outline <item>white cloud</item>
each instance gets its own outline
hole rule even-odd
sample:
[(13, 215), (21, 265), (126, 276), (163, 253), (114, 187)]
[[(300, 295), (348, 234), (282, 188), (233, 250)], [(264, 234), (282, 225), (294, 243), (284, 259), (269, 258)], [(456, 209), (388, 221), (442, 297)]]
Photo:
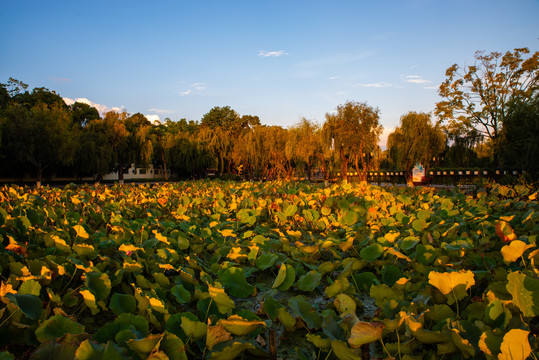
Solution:
[(160, 114), (170, 114), (175, 112), (176, 111), (170, 110), (160, 109), (154, 108), (150, 108), (149, 111), (154, 112)]
[(180, 93), (181, 96), (185, 96), (190, 94), (190, 93), (193, 91), (189, 89), (189, 90), (184, 91)]
[(97, 109), (100, 114), (103, 115), (110, 111), (120, 112), (124, 111), (123, 105), (122, 107), (114, 107), (110, 108), (105, 105), (95, 103), (90, 100), (86, 98), (79, 98), (73, 99), (65, 97), (63, 98), (64, 102), (68, 105), (72, 105), (76, 102), (83, 103), (93, 107)]
[(382, 88), (391, 87), (394, 85), (387, 83), (382, 82), (379, 82), (375, 83), (364, 83), (354, 84), (353, 87), (367, 87)]
[(161, 123), (161, 121), (159, 115), (153, 114), (149, 114), (151, 115), (145, 115), (145, 116), (150, 122), (155, 123), (156, 121), (160, 123)]
[(378, 145), (384, 150), (387, 148), (387, 141), (389, 134), (393, 132), (396, 129), (393, 127), (389, 127), (387, 128), (385, 127), (380, 137)]
[(412, 83), (421, 84), (429, 83), (432, 81), (424, 79), (420, 76), (416, 75), (405, 76), (405, 81)]
[(258, 56), (263, 57), (278, 57), (284, 55), (289, 55), (284, 50), (281, 50), (277, 51), (259, 51)]
[(332, 76), (328, 78), (331, 80), (343, 79), (342, 78), (342, 76)]
[(427, 86), (423, 87), (425, 89), (436, 90), (440, 87), (436, 86)]
[(194, 83), (190, 85), (192, 86), (197, 90), (205, 90), (206, 88), (206, 83)]

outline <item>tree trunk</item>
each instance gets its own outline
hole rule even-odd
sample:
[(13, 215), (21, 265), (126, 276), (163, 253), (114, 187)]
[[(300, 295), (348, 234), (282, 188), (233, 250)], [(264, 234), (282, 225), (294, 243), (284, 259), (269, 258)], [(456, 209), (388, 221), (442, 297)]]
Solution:
[(124, 184), (124, 168), (123, 164), (120, 164), (118, 170), (118, 181), (120, 185)]
[(37, 164), (37, 176), (36, 187), (39, 188), (41, 187), (42, 183), (42, 164), (43, 163), (39, 162)]
[(341, 166), (341, 176), (342, 180), (347, 181), (348, 181), (348, 160), (345, 155), (343, 147), (340, 148)]

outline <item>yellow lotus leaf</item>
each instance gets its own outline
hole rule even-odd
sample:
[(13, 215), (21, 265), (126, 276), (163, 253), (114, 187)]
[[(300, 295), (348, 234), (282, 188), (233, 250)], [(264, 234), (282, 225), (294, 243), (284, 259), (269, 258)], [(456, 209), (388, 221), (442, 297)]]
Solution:
[(294, 331), (296, 324), (296, 319), (284, 308), (282, 307), (278, 309), (278, 318), (279, 320), (283, 325), (287, 331)]
[(342, 293), (338, 295), (334, 301), (334, 304), (337, 310), (339, 311), (341, 318), (347, 315), (355, 314), (356, 310), (356, 304), (354, 300), (348, 295)]
[(0, 297), (2, 301), (3, 302), (7, 304), (10, 301), (4, 296), (10, 293), (12, 293), (14, 294), (18, 292), (14, 290), (11, 284), (4, 284), (4, 282), (1, 282), (0, 289)]
[(236, 260), (243, 258), (244, 259), (248, 258), (248, 255), (241, 253), (241, 247), (237, 246), (233, 246), (227, 256), (229, 259)]
[(251, 350), (255, 349), (255, 346), (249, 343), (234, 342), (230, 345), (225, 347), (220, 351), (216, 352), (212, 352), (212, 353), (209, 359), (212, 360), (233, 360), (238, 358), (238, 356), (246, 350), (251, 349)]
[(355, 350), (349, 347), (345, 342), (338, 340), (331, 340), (331, 347), (336, 356), (340, 360), (361, 360), (362, 358), (359, 353), (360, 350)]
[(218, 283), (214, 286), (208, 285), (208, 290), (211, 297), (217, 306), (220, 313), (225, 314), (232, 310), (235, 306), (234, 302), (225, 292), (221, 284)]
[(411, 262), (411, 259), (405, 255), (391, 247), (389, 248), (388, 248), (387, 252), (397, 257), (398, 258), (403, 259), (409, 262)]
[(351, 330), (351, 335), (348, 341), (349, 345), (353, 348), (359, 348), (361, 345), (369, 343), (380, 339), (382, 335), (383, 330), (385, 326), (383, 323), (373, 322), (366, 322), (360, 321), (353, 326)]
[(341, 242), (339, 245), (339, 246), (343, 252), (345, 252), (349, 250), (349, 249), (353, 247), (354, 238), (351, 235), (347, 240), (346, 242)]
[(209, 223), (209, 227), (212, 228), (218, 225), (219, 223), (217, 221), (213, 221)]
[(275, 278), (272, 288), (276, 288), (282, 284), (286, 278), (286, 272), (287, 274), (286, 268), (286, 264), (282, 263), (280, 266), (280, 268), (276, 278)]
[(222, 236), (226, 238), (227, 237), (236, 237), (236, 233), (235, 235), (232, 229), (224, 229), (222, 230), (218, 230), (221, 234)]
[(529, 331), (518, 329), (512, 329), (503, 337), (503, 341), (500, 348), (501, 352), (498, 356), (498, 360), (525, 360), (530, 356), (531, 352), (531, 347), (528, 340)]
[(88, 308), (90, 308), (92, 315), (95, 315), (100, 311), (97, 305), (95, 296), (88, 290), (83, 290), (79, 292), (83, 297), (85, 303)]
[(206, 345), (210, 351), (213, 347), (213, 346), (221, 342), (227, 341), (232, 339), (231, 335), (222, 325), (211, 326), (207, 325), (206, 341)]
[(207, 325), (202, 322), (189, 319), (188, 317), (182, 316), (181, 319), (181, 327), (187, 337), (192, 337), (194, 341), (201, 339), (206, 336), (207, 330)]
[(392, 243), (399, 237), (400, 233), (401, 232), (395, 231), (390, 231), (384, 235), (384, 237), (388, 242)]
[(89, 238), (89, 234), (86, 231), (82, 225), (76, 225), (72, 227), (76, 232), (78, 237), (85, 238), (85, 239)]
[(323, 338), (319, 335), (311, 334), (307, 334), (306, 336), (306, 340), (310, 342), (316, 346), (316, 347), (326, 351), (330, 349), (331, 347), (331, 340), (327, 338)]
[(474, 274), (469, 270), (466, 271), (462, 270), (457, 272), (448, 272), (442, 273), (434, 272), (430, 272), (428, 277), (429, 279), (429, 284), (437, 288), (445, 295), (454, 294), (454, 297), (450, 296), (448, 298), (448, 303), (452, 304), (455, 300), (460, 300), (466, 296), (466, 292), (471, 286), (475, 285)]
[(150, 297), (149, 300), (150, 305), (152, 309), (158, 312), (163, 314), (167, 314), (168, 312), (164, 304), (160, 299), (152, 297)]
[(502, 247), (501, 252), (505, 261), (509, 263), (515, 261), (522, 256), (523, 253), (528, 249), (534, 247), (534, 245), (529, 245), (519, 240), (512, 240), (511, 243)]
[(496, 233), (502, 241), (507, 242), (511, 241), (516, 239), (516, 235), (513, 230), (510, 226), (506, 221), (500, 220), (502, 221), (497, 221), (495, 225), (495, 231)]
[(216, 324), (222, 326), (229, 332), (237, 336), (242, 336), (246, 335), (250, 333), (256, 329), (261, 326), (266, 326), (265, 322), (261, 321), (255, 321), (257, 320), (250, 321), (245, 319), (238, 315), (233, 315), (226, 319), (220, 319)]
[(143, 248), (137, 247), (131, 244), (123, 244), (118, 248), (118, 252), (119, 251), (127, 253), (130, 252), (134, 252), (138, 250), (143, 250)]
[(298, 239), (301, 238), (302, 234), (301, 233), (299, 230), (294, 231), (292, 230), (287, 230), (287, 234), (290, 236)]
[(160, 233), (155, 230), (154, 231), (155, 238), (159, 241), (163, 242), (168, 245), (170, 245), (170, 243), (167, 238)]

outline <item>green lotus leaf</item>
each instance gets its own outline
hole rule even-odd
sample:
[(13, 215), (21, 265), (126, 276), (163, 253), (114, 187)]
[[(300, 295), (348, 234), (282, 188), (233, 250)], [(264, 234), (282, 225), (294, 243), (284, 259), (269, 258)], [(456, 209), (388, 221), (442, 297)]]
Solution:
[(356, 212), (352, 210), (346, 210), (342, 216), (339, 220), (340, 223), (345, 226), (351, 226), (355, 224), (359, 221), (359, 214)]
[(38, 296), (40, 295), (41, 290), (41, 286), (39, 282), (35, 280), (31, 279), (30, 280), (24, 281), (21, 285), (18, 290), (18, 293), (22, 295), (27, 294)]
[(225, 314), (231, 311), (235, 306), (234, 302), (227, 294), (223, 288), (221, 284), (217, 283), (214, 285), (216, 286), (208, 285), (208, 290), (211, 298), (218, 308), (218, 309), (221, 314)]
[(503, 340), (503, 335), (500, 333), (496, 333), (491, 330), (487, 330), (483, 332), (479, 340), (478, 345), (479, 349), (484, 353), (487, 360), (497, 360), (498, 358), (497, 356), (500, 352), (501, 345)]
[(423, 231), (423, 230), (427, 228), (427, 224), (425, 220), (421, 219), (416, 219), (412, 221), (412, 227), (415, 231), (419, 233)]
[(281, 270), (284, 267), (286, 271), (284, 279), (280, 285), (276, 287), (278, 290), (283, 291), (287, 291), (294, 283), (296, 277), (296, 273), (294, 268), (291, 264), (285, 265), (284, 262), (281, 266)]
[(303, 296), (299, 295), (291, 298), (288, 300), (288, 304), (291, 309), (294, 315), (302, 318), (310, 329), (320, 329), (322, 324), (322, 317), (312, 306), (309, 302), (307, 302)]
[(364, 248), (360, 251), (360, 255), (362, 259), (369, 261), (373, 261), (380, 257), (383, 253), (384, 249), (380, 244), (376, 243), (368, 246)]
[(395, 289), (384, 284), (378, 285), (372, 285), (370, 288), (370, 296), (375, 299), (376, 306), (382, 307), (390, 300), (404, 300), (404, 294), (401, 290)]
[(37, 320), (40, 316), (42, 312), (42, 308), (43, 304), (40, 298), (34, 295), (28, 294), (15, 294), (10, 293), (5, 296), (22, 311), (29, 319), (33, 320)]
[(418, 237), (414, 236), (407, 236), (409, 237), (405, 237), (400, 244), (400, 249), (404, 251), (407, 251), (412, 249), (418, 244), (420, 240)]
[(95, 297), (96, 302), (106, 299), (110, 293), (111, 289), (111, 282), (108, 275), (106, 273), (94, 272), (88, 272), (85, 274), (86, 278), (85, 282), (86, 286)]
[(284, 214), (286, 217), (290, 217), (295, 215), (298, 209), (298, 208), (295, 204), (291, 204), (284, 209)]
[(96, 255), (96, 251), (92, 245), (84, 244), (75, 244), (72, 246), (72, 250), (74, 251), (80, 256), (92, 257)]
[(225, 287), (230, 295), (240, 298), (245, 298), (252, 294), (254, 290), (254, 286), (250, 285), (246, 280), (245, 274), (242, 268), (234, 267), (226, 269), (221, 273), (219, 277), (222, 283)]
[(207, 325), (197, 320), (193, 320), (189, 317), (185, 316), (181, 316), (181, 327), (187, 337), (191, 337), (195, 340), (203, 339), (206, 335)]
[(104, 325), (95, 333), (94, 338), (97, 341), (101, 343), (105, 343), (110, 340), (115, 340), (116, 334), (122, 330), (131, 329), (135, 332), (137, 338), (142, 338), (148, 335), (149, 325), (147, 321), (143, 316), (124, 313), (118, 316), (115, 320)]
[(278, 316), (278, 310), (283, 307), (273, 296), (269, 296), (264, 299), (263, 305), (263, 309), (271, 320), (275, 321)]
[(400, 269), (396, 266), (391, 264), (388, 264), (383, 266), (382, 271), (382, 276), (383, 282), (387, 285), (391, 287), (392, 286), (402, 277), (402, 273)]
[(354, 275), (353, 278), (356, 285), (359, 289), (364, 290), (369, 290), (372, 284), (379, 284), (379, 282), (375, 275), (371, 272), (362, 272)]
[(173, 286), (170, 291), (172, 295), (174, 295), (175, 298), (178, 303), (183, 304), (188, 303), (191, 299), (191, 293), (187, 290), (185, 288), (182, 284), (178, 284)]
[(297, 289), (304, 291), (309, 292), (313, 291), (316, 287), (318, 287), (322, 278), (322, 274), (317, 271), (313, 270), (312, 270), (307, 273), (307, 274), (300, 276), (296, 284)]
[(126, 342), (127, 346), (143, 359), (148, 357), (149, 353), (153, 351), (154, 349), (158, 349), (161, 342), (165, 334), (151, 334), (145, 338), (141, 339), (131, 339)]
[(442, 320), (455, 318), (455, 314), (453, 310), (446, 304), (437, 304), (432, 306), (431, 306), (426, 313), (426, 317), (436, 322), (442, 321)]
[(161, 341), (159, 348), (162, 352), (163, 351), (170, 360), (187, 360), (187, 356), (184, 343), (179, 337), (172, 333), (165, 331), (164, 337)]
[(271, 253), (263, 253), (263, 254), (259, 256), (257, 260), (256, 259), (255, 264), (260, 270), (264, 270), (274, 265), (275, 262), (278, 258), (275, 254)]
[(536, 279), (519, 272), (512, 272), (507, 275), (508, 282), (506, 286), (507, 290), (513, 297), (513, 302), (521, 311), (525, 317), (533, 317), (539, 315), (539, 280)]
[(13, 355), (6, 351), (2, 351), (1, 353), (0, 351), (0, 360), (13, 360), (16, 358)]
[(58, 314), (51, 317), (39, 325), (35, 332), (36, 338), (42, 343), (51, 340), (55, 340), (67, 334), (79, 334), (84, 331), (85, 327), (77, 322), (63, 316), (63, 315)]
[(124, 313), (134, 313), (136, 309), (136, 300), (134, 296), (127, 294), (113, 293), (109, 305), (110, 309), (117, 315)]

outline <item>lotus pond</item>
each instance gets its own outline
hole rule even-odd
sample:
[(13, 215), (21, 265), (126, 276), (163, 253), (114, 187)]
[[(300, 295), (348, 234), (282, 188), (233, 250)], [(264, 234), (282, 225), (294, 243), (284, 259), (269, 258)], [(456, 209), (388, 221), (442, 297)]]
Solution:
[(539, 325), (539, 247), (539, 208), (536, 192), (525, 186), (510, 187), (493, 184), (472, 191), (396, 188), (354, 184), (319, 185), (285, 182), (247, 183), (200, 181), (161, 185), (69, 186), (62, 189), (6, 186), (0, 189), (0, 297), (0, 359), (26, 358), (55, 359), (301, 359), (506, 359), (537, 358)]

